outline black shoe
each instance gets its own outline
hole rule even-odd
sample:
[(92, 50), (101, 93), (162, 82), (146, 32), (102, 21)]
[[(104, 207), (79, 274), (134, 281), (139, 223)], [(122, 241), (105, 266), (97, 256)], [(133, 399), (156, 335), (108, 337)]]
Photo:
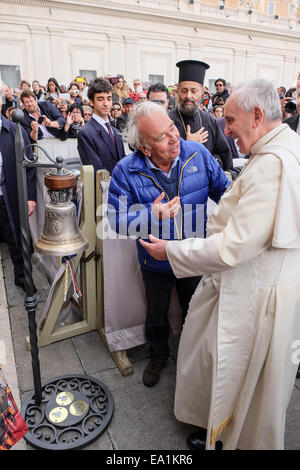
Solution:
[[(196, 432), (189, 435), (187, 439), (187, 445), (190, 450), (205, 450), (206, 446), (206, 444), (207, 430), (203, 428), (199, 428), (199, 431)], [(215, 446), (215, 450), (222, 450), (223, 444), (221, 441), (216, 441)]]
[(159, 380), (162, 369), (165, 367), (166, 363), (153, 363), (150, 361), (144, 371), (143, 376), (143, 384), (149, 387), (155, 386)]
[(207, 430), (203, 428), (199, 428), (199, 431), (196, 432), (189, 435), (187, 439), (187, 447), (191, 450), (205, 450), (206, 444), (206, 442)]

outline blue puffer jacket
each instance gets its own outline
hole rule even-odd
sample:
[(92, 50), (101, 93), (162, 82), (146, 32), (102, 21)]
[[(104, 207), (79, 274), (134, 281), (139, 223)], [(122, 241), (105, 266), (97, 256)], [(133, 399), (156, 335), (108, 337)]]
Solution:
[[(159, 222), (152, 214), (151, 207), (155, 199), (164, 191), (154, 174), (148, 166), (142, 153), (138, 150), (119, 161), (113, 171), (109, 188), (108, 211), (111, 227), (117, 232), (123, 235), (134, 235), (138, 232), (137, 238), (142, 238), (147, 240), (150, 233), (157, 237), (170, 240), (188, 238), (194, 236), (205, 236), (206, 217), (206, 209), (208, 196), (217, 203), (227, 187), (230, 183), (220, 166), (203, 145), (193, 141), (180, 140), (181, 149), (178, 164), (178, 196), (180, 196), (181, 210), (177, 216), (167, 221)], [(172, 269), (168, 261), (158, 261), (151, 257), (137, 240), (137, 245), (139, 262), (142, 268), (153, 271), (172, 272)], [(167, 202), (169, 199), (167, 195), (162, 202)], [(201, 224), (201, 233), (199, 233), (199, 220)]]

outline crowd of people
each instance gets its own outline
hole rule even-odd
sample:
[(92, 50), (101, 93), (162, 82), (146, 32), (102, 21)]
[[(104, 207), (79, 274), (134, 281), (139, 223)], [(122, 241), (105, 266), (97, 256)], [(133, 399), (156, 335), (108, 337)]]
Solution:
[[(18, 107), (27, 111), (24, 99), (32, 96), (42, 108), (44, 101), (52, 104), (59, 110), (66, 122), (61, 129), (61, 134), (55, 133), (55, 137), (59, 137), (63, 140), (76, 137), (78, 132), (83, 125), (91, 119), (93, 112), (88, 95), (89, 83), (86, 78), (77, 76), (68, 86), (60, 85), (54, 77), (49, 78), (46, 85), (42, 85), (37, 79), (31, 83), (26, 80), (21, 80), (19, 88), (12, 89), (8, 84), (4, 84), (3, 89), (4, 98), (2, 108), (2, 113), (7, 119), (11, 119), (12, 111)], [(109, 117), (111, 124), (121, 132), (124, 130), (128, 116), (135, 104), (150, 100), (161, 104), (170, 111), (176, 108), (178, 102), (177, 91), (177, 85), (167, 87), (162, 83), (151, 84), (147, 82), (143, 82), (139, 79), (134, 79), (132, 89), (127, 83), (123, 75), (114, 76), (108, 75), (103, 78), (112, 85), (112, 106)], [(203, 93), (199, 105), (199, 109), (209, 112), (217, 118), (223, 117), (223, 107), (231, 91), (231, 85), (221, 78), (215, 81), (216, 93), (211, 93), (207, 87), (203, 87)], [(48, 110), (55, 108), (47, 106)]]
[[(21, 80), (19, 87), (13, 89), (6, 83), (3, 87), (3, 97), (2, 114), (11, 121), (12, 112), (17, 106), (25, 111), (24, 127), (27, 129), (31, 142), (44, 137), (50, 138), (54, 137), (63, 140), (70, 138), (77, 138), (80, 130), (93, 116), (93, 106), (88, 96), (89, 83), (86, 77), (76, 76), (68, 86), (59, 84), (55, 77), (50, 77), (44, 86), (37, 79), (31, 83), (26, 80)], [(178, 94), (178, 84), (166, 87), (163, 83), (152, 84), (138, 79), (133, 80), (132, 89), (128, 84), (123, 75), (119, 74), (115, 76), (108, 74), (104, 78), (112, 87), (112, 105), (108, 117), (112, 126), (122, 133), (125, 129), (128, 117), (136, 104), (151, 100), (162, 105), (176, 118), (176, 109), (181, 100)], [(198, 100), (199, 110), (206, 112), (217, 120), (219, 126), (224, 133), (225, 124), (223, 108), (232, 90), (231, 84), (223, 78), (219, 78), (214, 81), (215, 89), (214, 93), (209, 91), (208, 87), (203, 86), (200, 99)], [(296, 88), (279, 87), (277, 90), (281, 101), (283, 119), (295, 124), (296, 118), (292, 118), (298, 115), (295, 96)], [(226, 136), (232, 158), (244, 157), (230, 136)], [(199, 141), (205, 144), (206, 128)], [(230, 170), (232, 166), (225, 163), (222, 167), (226, 170)], [(218, 157), (219, 163), (223, 160)]]
[[(167, 87), (161, 83), (152, 84), (135, 79), (131, 90), (123, 75), (96, 78), (89, 83), (84, 77), (76, 77), (67, 88), (51, 77), (44, 88), (36, 80), (31, 84), (23, 79), (18, 90), (3, 86), (2, 129), (0, 140), (2, 172), (0, 190), (0, 208), (9, 224), (11, 211), (6, 209), (14, 191), (14, 170), (7, 145), (12, 145), (15, 129), (10, 121), (11, 112), (16, 106), (24, 110), (23, 128), (24, 140), (33, 143), (42, 138), (77, 139), (77, 146), (82, 164), (108, 170), (111, 175), (108, 200), (109, 221), (115, 232), (132, 237), (131, 229), (139, 227), (136, 244), (147, 304), (145, 335), (149, 350), (150, 360), (143, 373), (143, 384), (149, 388), (156, 385), (169, 357), (169, 332), (168, 313), (172, 290), (176, 286), (184, 324), (179, 350), (175, 403), (175, 414), (179, 420), (198, 426), (200, 430), (188, 437), (188, 447), (195, 450), (219, 448), (232, 449), (283, 449), (285, 412), (298, 367), (288, 359), (288, 350), (300, 334), (297, 311), (300, 302), (299, 273), (300, 252), (299, 199), (300, 168), (299, 143), (300, 85), (287, 91), (263, 79), (252, 80), (233, 89), (222, 77), (215, 80), (215, 94), (203, 86), (208, 63), (192, 60), (184, 60), (177, 63), (179, 78), (177, 85)], [(20, 244), (17, 222), (12, 220), (11, 231), (3, 234), (17, 250)], [(22, 286), (22, 263), (11, 248), (10, 254), (15, 267), (15, 284)], [(207, 213), (208, 198), (219, 205), (208, 219)], [(131, 208), (141, 204), (139, 223), (135, 223)], [(28, 203), (29, 214), (34, 211), (35, 194), (32, 189)], [(31, 168), (27, 174), (29, 188), (34, 189), (34, 174)], [(244, 167), (235, 166), (235, 158), (243, 157)], [(126, 155), (125, 142), (132, 152)], [(167, 226), (168, 236), (163, 235)], [(152, 231), (156, 227), (157, 238)]]

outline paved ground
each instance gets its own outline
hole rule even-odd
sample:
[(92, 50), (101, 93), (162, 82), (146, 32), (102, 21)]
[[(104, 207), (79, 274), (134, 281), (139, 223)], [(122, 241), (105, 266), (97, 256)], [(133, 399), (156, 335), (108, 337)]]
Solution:
[[(175, 382), (176, 359), (178, 338), (171, 338), (171, 357), (158, 385), (150, 390), (142, 384), (142, 373), (149, 359), (146, 346), (138, 347), (128, 351), (128, 356), (134, 366), (134, 374), (125, 377), (121, 375), (99, 336), (97, 330), (40, 348), (39, 354), (41, 366), (42, 382), (67, 374), (85, 374), (95, 377), (106, 385), (113, 395), (115, 407), (113, 417), (109, 426), (99, 439), (85, 449), (98, 450), (186, 450), (186, 436), (196, 428), (179, 422), (174, 418), (173, 409)], [(7, 379), (12, 388), (16, 401), (23, 403), (33, 387), (31, 363), (31, 355), (25, 346), (25, 338), (28, 334), (27, 315), (24, 306), (24, 295), (22, 290), (14, 286), (12, 266), (5, 246), (0, 244), (4, 279), (0, 267), (0, 338), (6, 344), (6, 360), (3, 368)], [(285, 449), (300, 449), (300, 379), (295, 384), (287, 416)], [(37, 314), (38, 319), (46, 299), (49, 287), (46, 277), (38, 265), (34, 264), (33, 269), (34, 282), (38, 289), (39, 304)], [(32, 449), (23, 438), (13, 449)]]

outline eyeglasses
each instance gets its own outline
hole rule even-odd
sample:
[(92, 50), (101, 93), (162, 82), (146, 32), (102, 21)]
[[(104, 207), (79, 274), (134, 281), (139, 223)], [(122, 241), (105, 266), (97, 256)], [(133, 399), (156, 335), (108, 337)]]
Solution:
[(121, 111), (121, 109), (119, 108), (113, 108), (110, 110), (115, 111)]
[(216, 84), (215, 87), (221, 87), (225, 85), (222, 84)]
[(84, 116), (92, 116), (92, 113), (84, 113)]

